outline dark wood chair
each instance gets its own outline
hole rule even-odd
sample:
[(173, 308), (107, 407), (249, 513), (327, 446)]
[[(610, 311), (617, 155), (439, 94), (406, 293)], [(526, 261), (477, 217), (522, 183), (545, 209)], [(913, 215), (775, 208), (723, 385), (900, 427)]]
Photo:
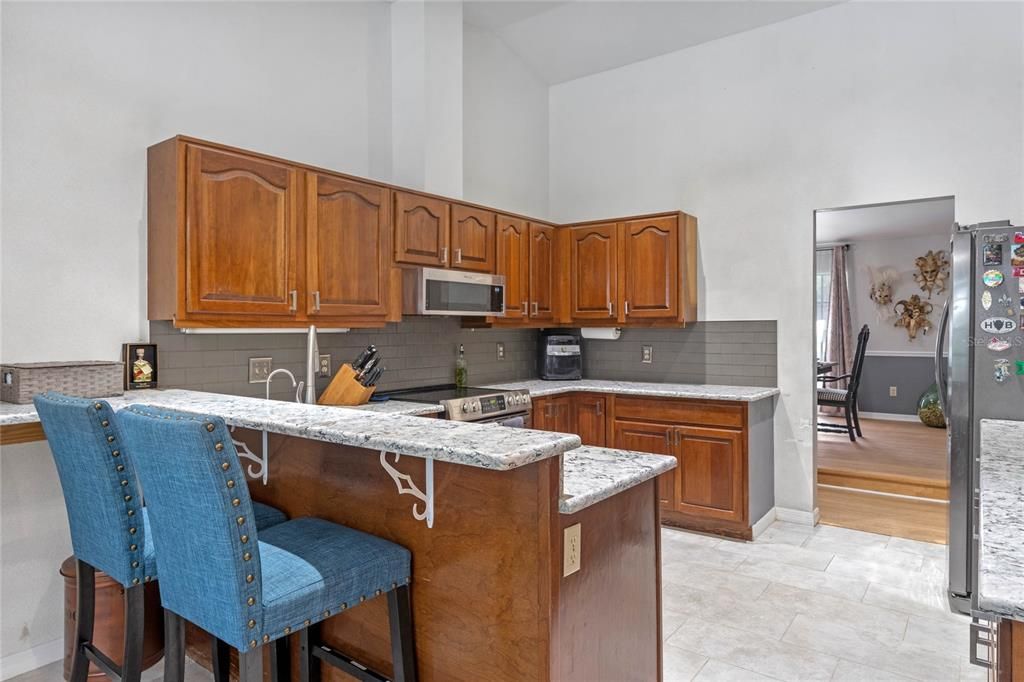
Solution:
[[(817, 389), (817, 405), (835, 407), (843, 409), (846, 425), (826, 422), (818, 422), (818, 431), (847, 433), (851, 441), (855, 442), (857, 436), (863, 436), (859, 420), (857, 400), (859, 386), (863, 369), (867, 343), (870, 335), (869, 327), (865, 324), (859, 332), (853, 365), (850, 373), (839, 376), (820, 376), (823, 386)], [(827, 387), (826, 383), (833, 383), (848, 379), (847, 388)]]

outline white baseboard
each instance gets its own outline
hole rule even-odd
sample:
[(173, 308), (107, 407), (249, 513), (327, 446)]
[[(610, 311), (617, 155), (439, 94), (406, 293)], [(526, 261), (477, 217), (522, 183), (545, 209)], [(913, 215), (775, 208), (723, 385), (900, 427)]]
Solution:
[(64, 655), (64, 643), (62, 638), (38, 645), (27, 650), (8, 655), (0, 658), (0, 680), (6, 680), (30, 671), (35, 670), (49, 664), (62, 659)]
[(860, 417), (868, 419), (872, 419), (913, 422), (920, 421), (918, 416), (914, 414), (881, 413), (879, 412), (860, 412)]
[(813, 526), (818, 524), (820, 517), (820, 511), (817, 507), (811, 512), (781, 507), (776, 507), (774, 509), (776, 520), (804, 525)]
[(773, 507), (763, 516), (752, 525), (752, 539), (756, 540), (758, 536), (766, 530), (776, 519), (776, 508)]

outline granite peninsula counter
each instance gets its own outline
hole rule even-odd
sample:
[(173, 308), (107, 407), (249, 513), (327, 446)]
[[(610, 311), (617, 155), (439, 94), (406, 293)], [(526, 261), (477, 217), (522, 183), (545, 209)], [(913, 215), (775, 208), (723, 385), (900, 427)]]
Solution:
[[(439, 680), (643, 679), (659, 679), (661, 663), (660, 516), (657, 477), (676, 465), (674, 458), (603, 448), (583, 448), (577, 435), (424, 418), (434, 407), (407, 403), (372, 405), (364, 409), (310, 405), (173, 389), (137, 392), (108, 400), (116, 410), (137, 403), (223, 417), (240, 449), (262, 454), (267, 465), (265, 482), (249, 468), (251, 498), (277, 507), (293, 518), (315, 515), (407, 546), (413, 557), (412, 603), (420, 680)], [(378, 670), (390, 671), (389, 629), (383, 601), (374, 600), (332, 616), (323, 626), (324, 640)], [(1, 405), (0, 428), (39, 427), (33, 406)], [(580, 565), (575, 571), (564, 562), (566, 530), (578, 528)], [(189, 655), (208, 663), (210, 648), (202, 631), (189, 633)]]

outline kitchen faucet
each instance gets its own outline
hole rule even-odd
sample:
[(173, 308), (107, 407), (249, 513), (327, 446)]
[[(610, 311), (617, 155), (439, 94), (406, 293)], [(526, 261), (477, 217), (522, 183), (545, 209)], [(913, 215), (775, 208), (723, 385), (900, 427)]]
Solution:
[(319, 350), (315, 325), (310, 325), (308, 332), (307, 345), (306, 371), (305, 384), (305, 396), (303, 402), (310, 404), (316, 404), (317, 400), (315, 381), (319, 364)]

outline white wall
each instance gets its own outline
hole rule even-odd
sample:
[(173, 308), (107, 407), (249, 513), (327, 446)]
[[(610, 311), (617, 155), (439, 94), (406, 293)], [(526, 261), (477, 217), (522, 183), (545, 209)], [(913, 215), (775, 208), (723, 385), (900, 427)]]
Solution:
[[(365, 175), (377, 140), (390, 132), (373, 129), (369, 106), (386, 107), (389, 92), (382, 95), (372, 74), (381, 44), (387, 46), (388, 6), (348, 3), (275, 4), (132, 3), (3, 3), (2, 8), (2, 267), (1, 358), (5, 361), (117, 359), (122, 342), (146, 337), (145, 288), (145, 148), (180, 132)], [(51, 457), (44, 443), (3, 448), (0, 543), (0, 648), (5, 676), (16, 665), (44, 662), (63, 633), (62, 587), (56, 569), (70, 551), (65, 512)], [(455, 72), (461, 86), (461, 63)]]
[(776, 501), (779, 506), (807, 512), (814, 508), (812, 325), (813, 210), (926, 196), (955, 195), (960, 222), (996, 215), (1024, 219), (1024, 176), (1022, 172), (1022, 6), (1017, 3), (849, 3), (551, 88), (551, 203), (555, 219), (578, 219), (680, 208), (699, 216), (702, 273), (701, 319), (778, 319), (781, 397), (776, 418)]
[(540, 218), (548, 218), (548, 86), (494, 34), (484, 29), (466, 26), (464, 33), (464, 69), (463, 104), (465, 197), (472, 201)]
[[(855, 334), (866, 323), (871, 331), (868, 349), (873, 354), (903, 354), (912, 353), (931, 356), (934, 352), (935, 339), (942, 308), (948, 296), (948, 290), (942, 293), (934, 292), (930, 298), (912, 278), (917, 271), (914, 260), (930, 251), (949, 251), (949, 238), (935, 235), (853, 242), (848, 253), (848, 266), (852, 327)], [(876, 311), (877, 307), (869, 295), (872, 282), (866, 267), (881, 268), (888, 267), (897, 271), (901, 277), (893, 286), (893, 304), (888, 307), (891, 311), (896, 302), (916, 294), (934, 307), (930, 318), (934, 328), (925, 335), (919, 332), (915, 340), (910, 342), (906, 329), (894, 325), (895, 319), (879, 320)]]

